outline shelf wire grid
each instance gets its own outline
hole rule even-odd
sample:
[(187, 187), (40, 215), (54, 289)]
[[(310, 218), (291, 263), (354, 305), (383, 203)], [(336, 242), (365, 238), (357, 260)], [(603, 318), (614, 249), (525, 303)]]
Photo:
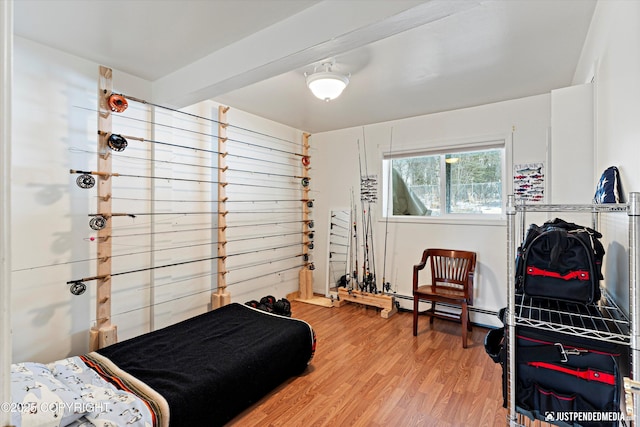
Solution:
[(526, 296), (519, 293), (515, 294), (515, 318), (518, 325), (528, 326), (539, 329), (558, 332), (586, 338), (590, 338), (613, 343), (626, 345), (630, 345), (630, 323), (626, 315), (604, 289), (602, 289), (602, 297), (597, 303), (591, 304), (574, 303)]

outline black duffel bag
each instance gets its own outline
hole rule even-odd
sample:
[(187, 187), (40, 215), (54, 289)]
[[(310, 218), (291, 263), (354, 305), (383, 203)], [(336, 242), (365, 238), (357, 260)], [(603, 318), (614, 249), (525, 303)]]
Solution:
[(600, 241), (601, 234), (594, 229), (557, 219), (545, 222), (542, 226), (530, 225), (523, 243), (518, 249), (516, 264), (516, 287), (526, 295), (587, 304), (597, 302), (601, 297), (599, 281), (603, 279), (602, 272), (602, 264), (605, 251)]

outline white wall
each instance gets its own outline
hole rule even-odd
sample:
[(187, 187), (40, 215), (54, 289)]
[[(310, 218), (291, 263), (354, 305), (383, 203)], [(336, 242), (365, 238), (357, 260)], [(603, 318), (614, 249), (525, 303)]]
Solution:
[[(85, 277), (95, 274), (93, 262), (71, 264), (67, 261), (91, 258), (87, 213), (95, 210), (95, 199), (79, 190), (68, 169), (95, 169), (95, 156), (70, 151), (74, 147), (95, 149), (97, 137), (97, 117), (96, 110), (98, 66), (94, 63), (53, 50), (20, 38), (15, 37), (14, 82), (12, 216), (12, 233), (13, 268), (12, 282), (13, 360), (47, 361), (54, 357), (80, 352), (87, 348), (88, 328), (93, 320), (92, 307), (87, 299), (70, 295), (66, 282), (75, 277)], [(119, 88), (142, 97), (149, 95), (149, 83), (121, 73)]]
[(551, 94), (551, 136), (549, 154), (549, 202), (556, 204), (587, 204), (591, 202), (595, 193), (596, 181), (594, 177), (594, 157), (593, 88), (591, 83), (553, 90)]
[[(550, 122), (550, 95), (542, 95), (460, 110), (317, 134), (312, 136), (314, 176), (318, 176), (316, 215), (319, 230), (326, 230), (329, 209), (351, 206), (351, 190), (359, 200), (359, 155), (364, 163), (364, 146), (366, 141), (367, 170), (371, 174), (378, 174), (378, 182), (382, 182), (381, 157), (392, 146), (393, 151), (443, 145), (494, 137), (506, 139), (508, 145), (513, 144), (512, 155), (514, 163), (546, 162), (547, 138)], [(494, 221), (484, 224), (470, 222), (462, 223), (423, 220), (390, 222), (388, 232), (386, 278), (399, 295), (411, 295), (412, 266), (418, 262), (424, 249), (428, 247), (448, 247), (475, 250), (478, 254), (478, 267), (476, 279), (475, 305), (479, 308), (495, 311), (506, 305), (506, 221)], [(385, 224), (381, 214), (381, 202), (374, 211), (374, 245), (378, 283), (382, 282)], [(318, 233), (318, 244), (314, 256), (319, 267), (316, 271), (314, 289), (324, 294), (326, 283), (326, 234)], [(497, 324), (495, 317), (473, 313), (473, 321), (488, 324)], [(508, 166), (507, 183), (511, 182), (511, 172)], [(408, 301), (400, 300), (403, 306), (408, 307)], [(358, 152), (358, 139), (362, 149)]]
[[(619, 0), (598, 1), (573, 83), (594, 81), (595, 91), (595, 167), (594, 176), (599, 177), (603, 170), (615, 164), (620, 170), (624, 193), (640, 190), (640, 122), (638, 118), (640, 111), (640, 2)], [(606, 239), (605, 272), (606, 286), (616, 294), (624, 308), (628, 305), (628, 228), (626, 215), (607, 215), (603, 217), (602, 230)]]

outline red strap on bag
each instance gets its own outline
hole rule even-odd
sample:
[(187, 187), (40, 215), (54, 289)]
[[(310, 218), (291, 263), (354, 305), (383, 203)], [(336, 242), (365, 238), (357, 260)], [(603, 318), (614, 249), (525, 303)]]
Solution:
[(566, 280), (571, 280), (576, 279), (586, 281), (588, 281), (590, 276), (588, 271), (582, 270), (572, 271), (564, 275), (557, 272), (549, 271), (545, 270), (532, 266), (527, 266), (527, 275), (549, 277), (561, 279)]
[(575, 369), (544, 362), (528, 362), (528, 365), (538, 368), (543, 368), (560, 372), (580, 378), (589, 381), (595, 381), (611, 385), (616, 385), (615, 377), (613, 374), (597, 371), (590, 369), (583, 370)]

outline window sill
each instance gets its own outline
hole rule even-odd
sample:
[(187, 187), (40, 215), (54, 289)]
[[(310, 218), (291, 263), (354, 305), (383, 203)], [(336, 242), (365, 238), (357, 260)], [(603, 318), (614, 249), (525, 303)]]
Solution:
[[(506, 214), (505, 216), (495, 215), (486, 216), (470, 215), (448, 215), (444, 217), (436, 216), (411, 216), (392, 216), (388, 218), (389, 223), (423, 224), (455, 225), (484, 226), (506, 227), (507, 223)], [(384, 216), (380, 221), (384, 222), (388, 221)]]

